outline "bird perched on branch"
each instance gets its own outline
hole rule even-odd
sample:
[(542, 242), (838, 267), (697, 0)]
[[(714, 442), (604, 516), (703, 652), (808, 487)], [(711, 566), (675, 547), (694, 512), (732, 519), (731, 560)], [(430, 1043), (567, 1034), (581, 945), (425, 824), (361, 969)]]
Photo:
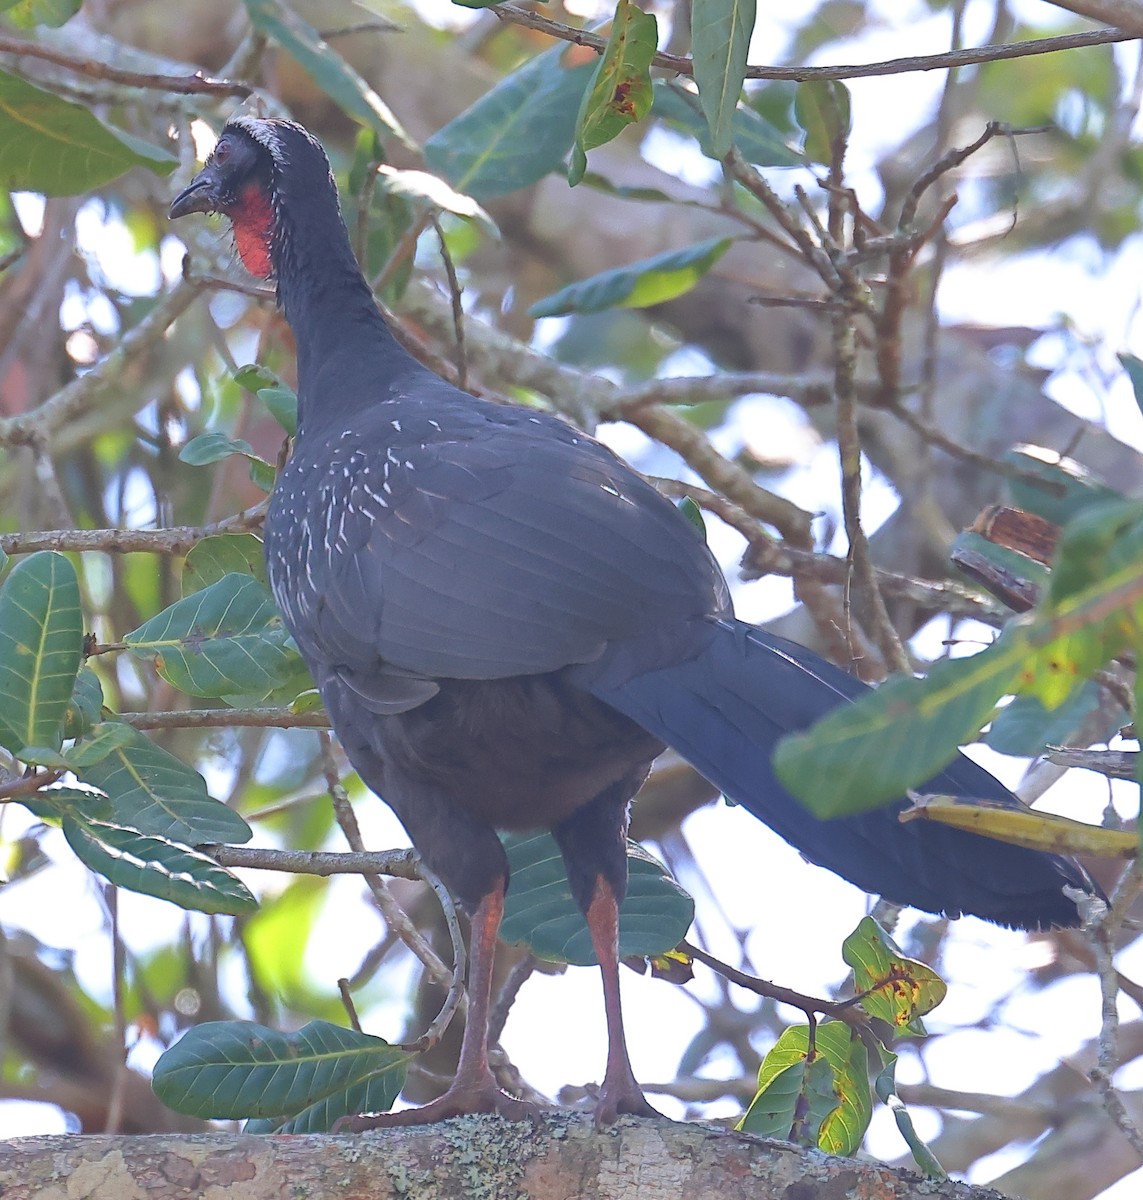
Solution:
[[(296, 443), (273, 493), (264, 533), (269, 578), (285, 621), (311, 670), (345, 752), (364, 781), (396, 811), (421, 855), (473, 915), (469, 1011), (456, 1078), (445, 1094), (420, 1109), (385, 1115), (378, 1123), (425, 1122), (476, 1110), (521, 1117), (527, 1108), (498, 1089), (489, 1068), (486, 1040), (492, 963), (509, 870), (496, 830), (550, 829), (562, 852), (574, 898), (586, 916), (602, 971), (609, 1049), (596, 1118), (652, 1113), (634, 1077), (625, 1045), (618, 982), (617, 907), (626, 890), (626, 811), (656, 756), (669, 744), (727, 795), (817, 863), (870, 892), (932, 912), (967, 913), (1021, 929), (1076, 924), (1076, 909), (1062, 888), (1091, 886), (1069, 861), (926, 822), (898, 823), (897, 806), (832, 821), (818, 820), (784, 790), (769, 765), (775, 741), (865, 691), (864, 685), (806, 649), (734, 619), (725, 580), (699, 532), (670, 502), (602, 445), (552, 415), (478, 400), (444, 381), (402, 350), (388, 328), (354, 258), (326, 154), (309, 132), (287, 120), (238, 117), (225, 127), (206, 165), (172, 204), (170, 216), (222, 212), (232, 223), (237, 251), (249, 272), (276, 281), (278, 298), (297, 341), (299, 411)], [(991, 775), (961, 756), (922, 790), (1017, 802)]]

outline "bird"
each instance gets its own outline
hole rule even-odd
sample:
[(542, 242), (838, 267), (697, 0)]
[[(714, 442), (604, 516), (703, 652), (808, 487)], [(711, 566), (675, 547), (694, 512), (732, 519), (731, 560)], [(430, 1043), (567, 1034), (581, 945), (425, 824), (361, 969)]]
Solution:
[[(930, 822), (899, 822), (905, 798), (883, 809), (830, 820), (817, 819), (782, 786), (770, 763), (776, 740), (868, 692), (866, 685), (805, 647), (735, 619), (727, 582), (700, 531), (674, 504), (600, 442), (546, 411), (480, 399), (450, 384), (401, 348), (355, 259), (328, 158), (319, 141), (293, 120), (239, 115), (228, 120), (205, 164), (170, 206), (170, 218), (219, 213), (231, 223), (236, 253), (251, 275), (270, 280), (296, 343), (298, 419), (292, 454), (277, 478), (263, 528), (268, 579), (284, 621), (312, 674), (345, 754), (366, 785), (393, 809), (420, 855), (471, 915), (469, 1008), (455, 1077), (444, 1093), (421, 1107), (361, 1118), (355, 1126), (425, 1123), (479, 1111), (523, 1120), (533, 1109), (499, 1089), (489, 1066), (487, 1035), (493, 960), (510, 872), (498, 830), (550, 830), (561, 852), (572, 895), (586, 919), (602, 974), (608, 1049), (595, 1120), (656, 1115), (635, 1078), (626, 1045), (619, 990), (618, 909), (627, 888), (627, 809), (660, 752), (670, 745), (731, 801), (752, 813), (815, 864), (897, 904), (1024, 929), (1077, 925), (1077, 906), (1065, 889), (1092, 892), (1093, 883), (1073, 861)], [(920, 790), (1019, 805), (999, 780), (962, 754)]]

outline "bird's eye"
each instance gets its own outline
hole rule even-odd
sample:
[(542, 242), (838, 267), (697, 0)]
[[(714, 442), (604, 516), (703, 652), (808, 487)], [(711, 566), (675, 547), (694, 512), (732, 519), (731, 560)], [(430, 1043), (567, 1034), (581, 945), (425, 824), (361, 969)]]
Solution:
[(229, 138), (223, 137), (217, 142), (212, 156), (215, 162), (221, 165), (225, 163), (230, 156), (232, 147)]

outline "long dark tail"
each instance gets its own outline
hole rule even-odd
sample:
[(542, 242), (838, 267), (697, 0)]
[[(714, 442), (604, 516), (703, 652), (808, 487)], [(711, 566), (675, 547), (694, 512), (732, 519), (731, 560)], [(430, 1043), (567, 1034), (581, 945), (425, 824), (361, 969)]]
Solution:
[[(771, 757), (776, 741), (786, 733), (805, 728), (832, 709), (866, 691), (865, 685), (805, 648), (740, 622), (724, 621), (704, 650), (688, 661), (623, 678), (623, 645), (613, 645), (599, 664), (583, 669), (583, 683), (598, 697), (673, 747), (730, 799), (750, 811), (812, 861), (864, 889), (895, 902), (950, 915), (972, 914), (1008, 926), (1031, 928), (1077, 925), (1077, 907), (1061, 890), (1066, 883), (1090, 891), (1093, 885), (1081, 868), (1063, 858), (1010, 845), (923, 820), (902, 824), (896, 819), (906, 800), (857, 816), (823, 820), (814, 817), (785, 790), (772, 771)], [(917, 790), (1018, 803), (999, 781), (964, 755)]]

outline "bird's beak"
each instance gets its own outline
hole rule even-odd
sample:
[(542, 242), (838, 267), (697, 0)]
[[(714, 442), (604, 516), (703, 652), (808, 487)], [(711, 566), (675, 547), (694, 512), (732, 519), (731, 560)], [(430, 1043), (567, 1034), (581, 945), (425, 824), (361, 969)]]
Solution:
[(208, 163), (194, 178), (188, 186), (176, 196), (170, 207), (168, 215), (170, 219), (176, 219), (192, 213), (211, 213), (219, 211), (218, 196), (219, 179), (213, 167)]

